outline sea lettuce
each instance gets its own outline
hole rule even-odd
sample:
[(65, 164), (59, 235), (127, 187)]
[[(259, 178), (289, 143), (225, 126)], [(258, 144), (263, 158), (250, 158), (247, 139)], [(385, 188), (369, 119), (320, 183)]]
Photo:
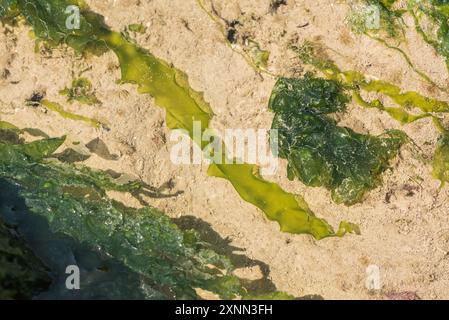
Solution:
[[(106, 44), (97, 37), (97, 31), (104, 27), (101, 19), (93, 13), (89, 12), (86, 3), (82, 0), (0, 0), (0, 19), (6, 22), (10, 22), (14, 19), (25, 19), (33, 28), (33, 32), (38, 39), (44, 40), (53, 45), (64, 43), (75, 49), (77, 52), (82, 53), (86, 50), (98, 54), (105, 52), (107, 49)], [(69, 27), (70, 17), (73, 12), (67, 9), (72, 5), (77, 6), (82, 14), (79, 15), (79, 26)]]
[(449, 132), (444, 132), (440, 137), (438, 141), (437, 148), (434, 155), (433, 162), (433, 175), (436, 179), (440, 180), (443, 185), (447, 182), (449, 182)]
[(222, 178), (228, 180), (234, 187), (243, 199), (261, 209), (266, 215), (269, 220), (278, 222), (282, 231), (294, 234), (309, 234), (319, 240), (330, 237), (341, 237), (349, 233), (360, 234), (360, 230), (357, 225), (344, 221), (341, 222), (337, 231), (323, 219), (318, 218), (302, 197), (285, 191), (277, 184), (264, 180), (259, 174), (259, 169), (256, 165), (242, 164), (212, 164), (209, 168), (208, 173), (213, 176)]
[(42, 100), (40, 103), (42, 107), (43, 107), (49, 110), (57, 113), (62, 117), (66, 119), (68, 119), (76, 121), (81, 121), (86, 123), (96, 128), (102, 128), (100, 127), (107, 128), (103, 124), (96, 120), (91, 118), (76, 114), (66, 111), (64, 109), (60, 104), (46, 100)]
[(329, 116), (333, 113), (344, 111), (349, 98), (344, 95), (342, 86), (337, 82), (314, 77), (307, 73), (303, 78), (280, 78), (276, 84), (270, 100), (270, 109), (275, 113), (272, 128), (278, 130), (280, 156), (288, 160), (288, 177), (292, 179), (297, 178), (307, 185), (315, 187), (323, 186), (332, 191), (332, 198), (336, 203), (350, 205), (360, 201), (366, 193), (379, 185), (381, 181), (380, 176), (388, 166), (390, 160), (396, 156), (400, 147), (407, 140), (405, 135), (402, 131), (391, 130), (380, 136), (375, 136), (357, 133), (349, 128), (341, 127)]

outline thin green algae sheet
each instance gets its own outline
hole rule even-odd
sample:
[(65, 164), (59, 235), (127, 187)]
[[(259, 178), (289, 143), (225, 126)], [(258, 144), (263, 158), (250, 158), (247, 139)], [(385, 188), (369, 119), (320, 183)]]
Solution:
[(299, 234), (305, 233), (310, 234), (317, 239), (321, 239), (332, 236), (344, 236), (347, 232), (360, 234), (359, 226), (346, 222), (341, 222), (340, 226), (337, 232), (324, 220), (316, 217), (302, 197), (298, 195), (294, 195), (285, 191), (277, 184), (266, 181), (258, 175), (258, 170), (257, 166), (245, 164), (239, 165), (222, 165), (212, 164), (208, 171), (210, 175), (223, 178), (229, 180), (240, 195), (244, 200), (251, 203), (262, 210), (270, 220), (278, 222), (281, 227), (281, 231), (290, 233)]
[[(83, 1), (54, 0), (46, 1), (38, 0), (33, 2), (17, 0), (3, 0), (1, 4), (4, 20), (10, 20), (14, 15), (25, 17), (28, 23), (31, 24), (37, 37), (41, 39), (59, 44), (63, 42), (81, 53), (91, 52), (100, 53), (108, 49), (113, 50), (119, 60), (122, 73), (122, 82), (136, 84), (140, 93), (150, 94), (154, 98), (157, 105), (165, 109), (167, 114), (167, 126), (171, 129), (185, 129), (193, 136), (193, 121), (200, 121), (203, 129), (207, 128), (213, 115), (210, 107), (204, 100), (201, 94), (190, 88), (186, 75), (182, 72), (170, 66), (144, 49), (129, 41), (119, 33), (112, 31), (102, 23), (102, 18), (89, 10)], [(323, 220), (317, 218), (308, 208), (303, 200), (292, 194), (287, 193), (278, 186), (259, 177), (256, 167), (252, 166), (213, 164), (209, 170), (209, 174), (229, 180), (243, 199), (253, 204), (265, 212), (268, 218), (278, 222), (284, 231), (294, 233), (304, 233), (313, 235), (317, 239), (333, 236), (341, 236), (348, 232), (360, 232), (355, 225), (346, 222), (342, 222), (337, 232)], [(66, 15), (61, 14), (69, 4), (78, 4), (81, 8), (81, 28), (77, 30), (67, 30), (65, 26)]]

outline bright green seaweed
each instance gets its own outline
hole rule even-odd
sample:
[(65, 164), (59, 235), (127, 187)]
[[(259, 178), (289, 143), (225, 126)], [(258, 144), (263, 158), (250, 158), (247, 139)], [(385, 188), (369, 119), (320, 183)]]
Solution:
[[(432, 117), (436, 126), (442, 134), (439, 140), (433, 159), (433, 176), (442, 182), (442, 185), (449, 180), (449, 134), (435, 114), (449, 112), (449, 103), (424, 96), (414, 91), (404, 92), (396, 85), (380, 80), (370, 80), (358, 71), (341, 71), (335, 63), (326, 57), (319, 57), (317, 53), (316, 46), (310, 42), (306, 42), (302, 47), (293, 47), (303, 62), (312, 66), (321, 71), (327, 78), (341, 83), (345, 90), (349, 92), (356, 103), (366, 108), (376, 108), (386, 112), (393, 118), (403, 124), (407, 124), (426, 117)], [(369, 92), (373, 92), (388, 97), (399, 106), (387, 107), (378, 99), (370, 101), (365, 100), (362, 96), (362, 91)], [(410, 113), (411, 109), (419, 110), (419, 112)]]
[(334, 236), (342, 236), (348, 233), (353, 233), (360, 234), (359, 226), (346, 222), (341, 222), (340, 226), (337, 232), (324, 220), (316, 217), (302, 197), (285, 192), (279, 185), (266, 181), (259, 176), (257, 166), (245, 164), (241, 165), (223, 165), (213, 164), (209, 169), (209, 174), (213, 176), (220, 177), (229, 180), (244, 200), (256, 206), (266, 213), (268, 219), (278, 222), (283, 232), (298, 234), (310, 234), (317, 239), (321, 239)]
[[(118, 32), (110, 31), (102, 22), (102, 18), (89, 11), (84, 1), (62, 0), (41, 1), (3, 0), (0, 7), (7, 8), (0, 11), (9, 11), (26, 18), (31, 25), (37, 38), (56, 44), (64, 43), (81, 53), (91, 52), (100, 53), (110, 49), (118, 56), (122, 73), (122, 83), (138, 84), (139, 92), (149, 94), (154, 97), (156, 103), (167, 110), (167, 126), (172, 129), (186, 129), (193, 135), (193, 121), (200, 121), (203, 128), (207, 128), (212, 115), (209, 107), (203, 100), (200, 94), (196, 93), (188, 86), (187, 77), (180, 71), (171, 67), (148, 52), (129, 41)], [(68, 30), (65, 24), (68, 16), (65, 12), (66, 8), (72, 4), (79, 5), (81, 10), (80, 23), (80, 29)]]
[(127, 28), (129, 31), (139, 33), (144, 34), (146, 30), (146, 27), (142, 24), (129, 24)]
[[(81, 1), (57, 0), (41, 1), (3, 0), (0, 5), (4, 12), (9, 11), (8, 16), (12, 13), (26, 17), (28, 23), (32, 25), (37, 37), (55, 43), (65, 43), (81, 53), (90, 52), (98, 53), (108, 49), (112, 50), (118, 57), (122, 73), (122, 83), (137, 84), (140, 93), (150, 94), (154, 98), (157, 105), (165, 109), (167, 114), (166, 122), (168, 127), (172, 129), (185, 129), (193, 136), (193, 121), (200, 121), (203, 131), (207, 128), (212, 117), (212, 112), (209, 106), (204, 100), (201, 94), (191, 89), (185, 74), (157, 58), (147, 51), (129, 41), (119, 33), (110, 30), (101, 22), (101, 18), (88, 10), (87, 6)], [(358, 232), (357, 227), (343, 221), (337, 233), (324, 221), (316, 218), (301, 198), (285, 192), (278, 186), (262, 179), (258, 174), (255, 166), (243, 165), (213, 164), (210, 169), (209, 174), (228, 179), (243, 198), (263, 210), (269, 219), (277, 221), (283, 231), (294, 233), (305, 233), (313, 235), (318, 239), (331, 236), (341, 236), (348, 232)], [(81, 21), (81, 28), (77, 30), (67, 30), (65, 26), (66, 17), (62, 13), (68, 4), (79, 4), (82, 12)]]
[(289, 161), (288, 172), (290, 180), (297, 176), (304, 184), (315, 187), (324, 186), (332, 191), (332, 197), (335, 202), (351, 205), (361, 201), (366, 192), (378, 186), (381, 182), (380, 175), (388, 166), (389, 160), (396, 156), (400, 147), (407, 139), (403, 132), (391, 130), (378, 137), (356, 133), (351, 129), (337, 126), (336, 122), (327, 115), (334, 113), (344, 111), (349, 100), (343, 93), (343, 89), (339, 83), (334, 80), (325, 80), (306, 74), (304, 78), (294, 79), (280, 78), (273, 91), (270, 101), (270, 108), (275, 114), (272, 127), (278, 130), (280, 155)]
[(164, 108), (167, 112), (166, 119), (167, 126), (171, 129), (186, 129), (193, 137), (193, 127), (194, 121), (200, 122), (203, 129), (207, 128), (212, 117), (212, 112), (207, 103), (203, 100), (202, 95), (194, 91), (189, 87), (187, 77), (184, 73), (170, 66), (121, 36), (121, 34), (102, 29), (98, 37), (106, 43), (110, 49), (114, 51), (118, 58), (120, 63), (122, 74), (122, 83), (128, 83), (137, 84), (139, 93), (146, 94), (150, 94), (155, 100), (156, 104)]

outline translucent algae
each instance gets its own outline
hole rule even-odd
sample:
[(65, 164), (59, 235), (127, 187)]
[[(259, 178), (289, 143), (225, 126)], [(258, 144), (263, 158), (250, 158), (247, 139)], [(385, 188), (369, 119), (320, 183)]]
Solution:
[(324, 220), (316, 217), (302, 197), (288, 193), (281, 189), (277, 184), (266, 181), (259, 176), (257, 166), (245, 164), (241, 165), (236, 164), (232, 165), (221, 165), (213, 164), (209, 169), (209, 174), (229, 180), (240, 195), (244, 200), (260, 208), (266, 215), (268, 219), (278, 222), (283, 232), (298, 234), (310, 234), (317, 239), (337, 236), (341, 237), (347, 233), (353, 233), (360, 234), (359, 226), (346, 222), (341, 222), (340, 226), (337, 232)]

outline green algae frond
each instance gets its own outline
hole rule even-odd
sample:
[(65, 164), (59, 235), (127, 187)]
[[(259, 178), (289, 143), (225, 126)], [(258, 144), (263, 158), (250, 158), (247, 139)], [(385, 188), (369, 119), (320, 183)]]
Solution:
[[(339, 67), (332, 61), (327, 58), (319, 57), (316, 53), (314, 44), (307, 42), (301, 47), (294, 47), (302, 61), (318, 69), (327, 78), (339, 82), (343, 87), (352, 97), (354, 102), (365, 108), (376, 108), (386, 112), (394, 119), (398, 121), (402, 124), (408, 124), (423, 118), (430, 117), (433, 119), (436, 126), (442, 134), (439, 140), (438, 145), (433, 158), (433, 176), (444, 184), (449, 177), (449, 159), (447, 155), (449, 154), (449, 134), (435, 114), (449, 112), (449, 105), (447, 102), (431, 98), (424, 96), (417, 92), (413, 91), (403, 92), (399, 86), (380, 80), (370, 80), (360, 72), (354, 71), (341, 71)], [(368, 101), (361, 97), (363, 91), (368, 92), (373, 92), (390, 98), (398, 106), (387, 107), (379, 100)], [(411, 113), (411, 109), (419, 110), (419, 113)]]
[(305, 78), (295, 79), (280, 78), (273, 91), (270, 101), (270, 108), (275, 114), (272, 127), (278, 130), (280, 155), (289, 161), (288, 174), (290, 179), (297, 178), (307, 185), (314, 187), (323, 186), (332, 191), (332, 199), (339, 204), (351, 205), (361, 201), (366, 193), (378, 186), (381, 182), (380, 176), (387, 167), (390, 160), (396, 156), (400, 147), (407, 139), (403, 132), (391, 130), (379, 137), (357, 133), (348, 128), (340, 127), (327, 115), (345, 110), (348, 99), (343, 93), (343, 88), (334, 80), (325, 80), (306, 74)]
[(268, 63), (270, 55), (270, 52), (266, 50), (261, 49), (259, 44), (253, 40), (247, 40), (248, 44), (245, 51), (246, 51), (255, 65), (259, 68), (265, 71), (268, 67)]
[(269, 182), (259, 176), (257, 166), (245, 164), (224, 165), (212, 164), (209, 169), (209, 174), (213, 176), (220, 177), (230, 181), (234, 187), (243, 199), (261, 209), (266, 215), (269, 220), (278, 222), (281, 228), (281, 231), (296, 234), (309, 234), (317, 239), (321, 239), (329, 237), (343, 236), (347, 233), (353, 233), (360, 234), (359, 226), (346, 222), (342, 222), (337, 232), (324, 220), (316, 217), (302, 197), (288, 193), (281, 189), (277, 184)]
[(128, 31), (144, 34), (146, 31), (146, 27), (142, 24), (132, 24), (128, 25)]
[(167, 113), (166, 118), (167, 127), (171, 129), (185, 129), (193, 136), (193, 123), (196, 121), (201, 123), (202, 128), (207, 128), (212, 117), (212, 111), (201, 95), (190, 88), (187, 77), (184, 73), (170, 66), (143, 49), (123, 38), (119, 33), (103, 30), (102, 34), (99, 36), (117, 56), (119, 60), (122, 73), (122, 83), (137, 84), (139, 93), (152, 95), (157, 105), (165, 109)]

